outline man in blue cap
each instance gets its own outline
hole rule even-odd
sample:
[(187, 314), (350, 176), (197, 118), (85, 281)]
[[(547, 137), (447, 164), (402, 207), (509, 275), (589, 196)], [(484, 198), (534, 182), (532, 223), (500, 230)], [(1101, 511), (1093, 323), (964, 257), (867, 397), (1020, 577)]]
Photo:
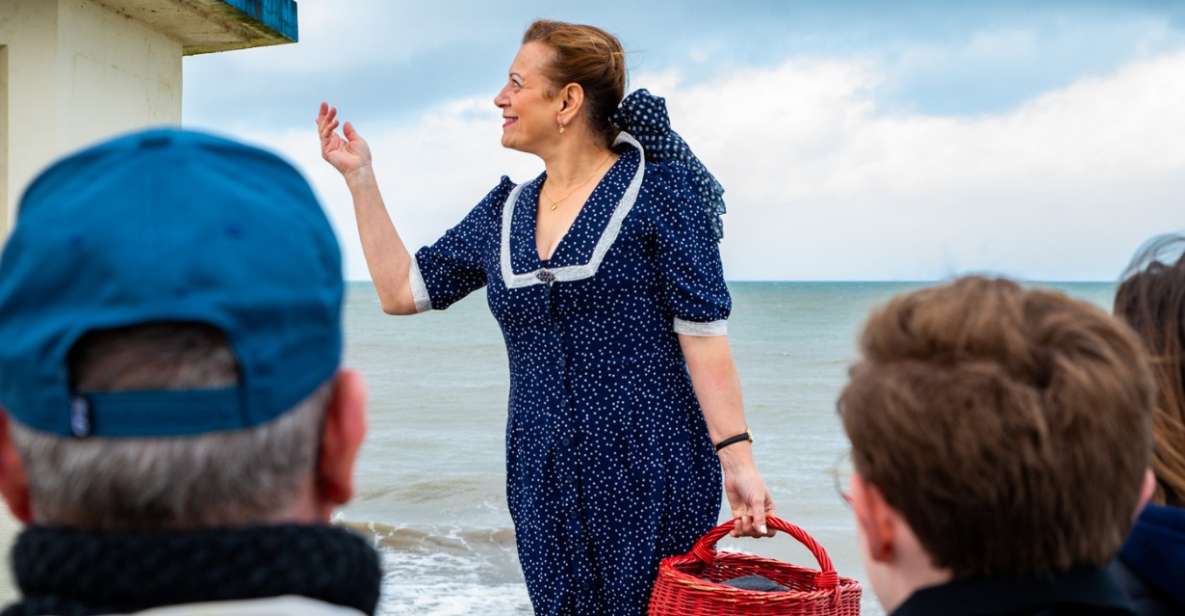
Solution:
[(52, 165), (33, 182), (22, 198), (16, 225), (0, 259), (0, 489), (15, 516), (29, 526), (18, 536), (11, 558), (22, 599), (1, 614), (126, 614), (150, 609), (152, 614), (373, 614), (382, 577), (376, 554), (363, 538), (329, 524), (332, 510), (352, 497), (352, 468), (365, 433), (365, 390), (358, 374), (340, 369), (342, 284), (340, 252), (327, 219), (307, 183), (291, 165), (265, 151), (209, 135), (168, 129), (136, 133), (86, 149)]

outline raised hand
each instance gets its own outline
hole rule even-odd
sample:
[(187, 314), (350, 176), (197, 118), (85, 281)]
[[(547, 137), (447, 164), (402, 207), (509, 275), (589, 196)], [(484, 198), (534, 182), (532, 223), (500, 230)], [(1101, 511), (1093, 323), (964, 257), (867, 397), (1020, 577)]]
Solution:
[(339, 125), (336, 109), (322, 101), (316, 120), (321, 146), (322, 157), (347, 178), (361, 170), (370, 168), (372, 159), (368, 144), (354, 129), (350, 123), (346, 122), (343, 127), (344, 137), (335, 131)]

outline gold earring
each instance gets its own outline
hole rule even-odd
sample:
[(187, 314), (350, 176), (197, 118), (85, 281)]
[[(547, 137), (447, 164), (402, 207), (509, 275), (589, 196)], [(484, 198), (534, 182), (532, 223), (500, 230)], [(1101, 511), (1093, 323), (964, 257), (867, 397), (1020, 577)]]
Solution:
[(562, 134), (565, 132), (565, 127), (562, 123), (560, 124), (559, 125), (559, 133)]

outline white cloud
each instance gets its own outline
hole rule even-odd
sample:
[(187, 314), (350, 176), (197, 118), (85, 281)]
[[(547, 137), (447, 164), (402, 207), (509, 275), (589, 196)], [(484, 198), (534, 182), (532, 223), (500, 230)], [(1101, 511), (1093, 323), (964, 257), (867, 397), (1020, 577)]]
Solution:
[[(1112, 279), (1147, 236), (1185, 227), (1185, 112), (1185, 53), (1173, 53), (1041, 95), (1006, 113), (964, 118), (888, 113), (878, 109), (877, 92), (885, 71), (874, 63), (792, 59), (774, 68), (733, 71), (716, 79), (687, 85), (674, 73), (635, 76), (633, 84), (666, 96), (674, 125), (727, 188), (724, 255), (731, 279), (875, 279), (932, 278), (969, 270), (992, 270), (1032, 279)], [(378, 174), (394, 219), (411, 248), (432, 240), (462, 216), (505, 172), (517, 181), (531, 178), (543, 168), (537, 159), (500, 149), (497, 111), (485, 98), (452, 102), (421, 115), (412, 126), (359, 126), (375, 152)], [(304, 169), (325, 201), (345, 246), (350, 277), (365, 277), (348, 195), (338, 174), (320, 160), (311, 120), (308, 131), (247, 135), (287, 154)]]

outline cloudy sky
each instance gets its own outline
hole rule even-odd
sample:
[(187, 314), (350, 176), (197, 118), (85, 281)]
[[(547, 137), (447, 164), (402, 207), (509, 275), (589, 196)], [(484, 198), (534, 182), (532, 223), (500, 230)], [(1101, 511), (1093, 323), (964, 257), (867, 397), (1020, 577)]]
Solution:
[(596, 2), (583, 8), (552, 2), (392, 2), (388, 0), (299, 0), (300, 43), (292, 45), (186, 58), (183, 123), (230, 134), (277, 149), (304, 170), (325, 204), (344, 246), (348, 277), (366, 279), (349, 197), (340, 176), (320, 159), (313, 121), (320, 100), (332, 101), (370, 142), (388, 208), (411, 248), (432, 241), (467, 212), (505, 173), (522, 182), (543, 170), (538, 158), (501, 149), (499, 112), (492, 104), (525, 28), (537, 16), (596, 24), (618, 35), (627, 49), (631, 89), (646, 87), (667, 99), (673, 125), (726, 187), (724, 258), (729, 279), (851, 280), (932, 279), (972, 271), (998, 272), (1033, 280), (1113, 280), (1139, 245), (1151, 235), (1185, 229), (1185, 3), (1170, 0), (1078, 1), (950, 3), (937, 1), (855, 2)]

